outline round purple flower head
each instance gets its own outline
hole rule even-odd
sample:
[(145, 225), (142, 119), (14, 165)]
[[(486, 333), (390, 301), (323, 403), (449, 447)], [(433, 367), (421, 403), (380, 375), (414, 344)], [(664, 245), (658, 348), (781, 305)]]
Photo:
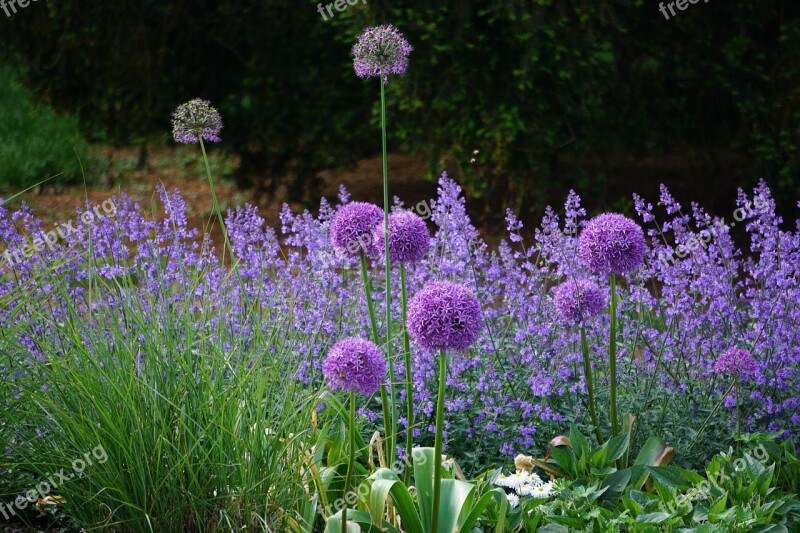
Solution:
[(368, 255), (375, 252), (372, 246), (372, 232), (375, 226), (383, 220), (384, 216), (383, 210), (376, 205), (364, 202), (354, 202), (345, 205), (334, 215), (330, 228), (330, 236), (333, 247), (343, 256), (353, 258), (359, 257), (362, 252)]
[(580, 279), (576, 280), (569, 280), (556, 287), (554, 298), (555, 307), (560, 317), (567, 323), (576, 323), (596, 316), (603, 312), (606, 306), (605, 293), (597, 284), (588, 279)]
[(606, 213), (598, 216), (589, 221), (581, 233), (579, 238), (578, 249), (579, 255), (583, 262), (593, 271), (600, 274), (626, 274), (632, 272), (642, 264), (646, 250), (644, 234), (640, 226), (630, 219), (622, 215), (613, 213)]
[[(388, 221), (389, 229), (389, 253), (391, 262), (415, 262), (423, 259), (430, 245), (430, 236), (426, 225), (423, 219), (414, 213), (407, 211), (400, 211), (391, 214)], [(385, 252), (384, 225), (382, 221), (373, 228), (373, 244), (376, 255), (383, 256)]]
[(408, 311), (407, 325), (410, 336), (422, 347), (431, 350), (452, 349), (458, 352), (466, 350), (477, 340), (482, 321), (482, 314), (480, 304), (472, 292), (460, 285), (445, 281), (429, 283), (410, 300)]
[(354, 66), (357, 76), (361, 78), (379, 77), (383, 80), (384, 84), (388, 84), (389, 75), (401, 75), (406, 72), (408, 64), (408, 56), (413, 49), (400, 32), (390, 24), (367, 28), (353, 47), (354, 61)]
[(386, 368), (386, 361), (380, 349), (372, 342), (358, 338), (348, 338), (338, 342), (330, 349), (323, 362), (322, 369), (329, 385), (333, 389), (344, 390), (350, 392), (359, 392), (367, 396), (371, 395), (378, 391), (384, 379)]
[(735, 374), (741, 375), (742, 374), (750, 375), (756, 372), (757, 367), (756, 362), (748, 350), (736, 348), (731, 348), (719, 356), (714, 365), (714, 370), (716, 373)]
[(179, 106), (172, 116), (173, 136), (176, 142), (186, 144), (197, 143), (199, 138), (209, 142), (217, 142), (221, 141), (219, 134), (223, 127), (222, 119), (217, 109), (211, 106), (209, 101), (197, 98)]

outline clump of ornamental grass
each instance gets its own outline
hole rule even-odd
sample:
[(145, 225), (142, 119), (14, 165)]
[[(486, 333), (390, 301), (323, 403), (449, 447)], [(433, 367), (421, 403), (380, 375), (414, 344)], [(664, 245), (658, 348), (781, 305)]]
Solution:
[[(293, 377), (305, 356), (297, 349), (299, 337), (287, 327), (287, 315), (273, 312), (291, 301), (291, 294), (270, 295), (264, 286), (259, 293), (223, 300), (240, 286), (215, 259), (212, 250), (195, 246), (180, 200), (161, 191), (169, 217), (164, 221), (142, 219), (131, 202), (118, 198), (118, 218), (95, 222), (72, 244), (77, 248), (60, 247), (20, 269), (17, 289), (8, 292), (8, 277), (2, 277), (2, 298), (11, 298), (15, 305), (3, 306), (3, 323), (16, 316), (15, 336), (3, 336), (0, 364), (14, 378), (4, 385), (18, 401), (0, 424), (5, 438), (4, 463), (18, 476), (13, 495), (41, 489), (40, 497), (56, 495), (61, 498), (49, 508), (58, 515), (68, 515), (83, 527), (131, 531), (203, 531), (243, 529), (282, 530), (304, 493), (300, 487), (302, 458), (299, 442), (309, 427), (312, 393)], [(43, 488), (55, 473), (65, 473), (70, 479), (55, 478), (57, 485)], [(138, 252), (123, 245), (129, 238), (138, 244)], [(68, 263), (58, 260), (58, 255), (71, 257)]]

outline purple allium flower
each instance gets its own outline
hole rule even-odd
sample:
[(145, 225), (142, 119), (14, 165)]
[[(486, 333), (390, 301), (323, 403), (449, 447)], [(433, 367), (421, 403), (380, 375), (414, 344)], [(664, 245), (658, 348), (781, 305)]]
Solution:
[[(414, 213), (405, 210), (393, 213), (389, 217), (389, 254), (392, 262), (415, 262), (423, 259), (430, 246), (430, 236), (426, 225), (423, 219)], [(382, 221), (373, 228), (373, 243), (376, 255), (383, 256), (385, 248), (384, 231), (384, 225)]]
[(372, 342), (358, 338), (347, 338), (335, 344), (329, 351), (323, 362), (322, 369), (330, 387), (335, 390), (337, 389), (361, 393), (368, 396), (378, 391), (384, 378), (386, 370), (386, 361), (380, 349)]
[(626, 274), (632, 272), (642, 264), (646, 250), (646, 245), (642, 228), (632, 220), (622, 215), (613, 213), (606, 213), (598, 216), (589, 221), (581, 233), (578, 245), (580, 258), (592, 271), (602, 274)]
[(345, 205), (335, 214), (330, 226), (330, 238), (335, 249), (344, 257), (357, 258), (363, 252), (370, 256), (374, 251), (372, 244), (372, 231), (377, 224), (383, 221), (384, 213), (382, 209), (376, 205), (364, 202), (354, 202)]
[(430, 350), (445, 349), (453, 349), (459, 352), (466, 350), (477, 340), (482, 321), (482, 313), (480, 305), (474, 294), (463, 286), (451, 282), (443, 281), (426, 284), (409, 302), (407, 325), (410, 336), (422, 347)]
[(217, 142), (221, 141), (219, 134), (223, 127), (222, 119), (217, 109), (211, 106), (209, 101), (197, 98), (179, 106), (172, 115), (173, 135), (175, 141), (183, 144), (197, 143), (200, 137), (209, 142)]
[(556, 309), (560, 317), (567, 323), (574, 323), (591, 318), (603, 312), (606, 304), (605, 293), (597, 284), (588, 279), (572, 279), (561, 284), (555, 290), (554, 301)]
[(390, 74), (401, 75), (405, 73), (408, 65), (408, 56), (413, 49), (400, 32), (390, 24), (367, 28), (353, 47), (354, 61), (354, 66), (357, 76), (361, 78), (379, 77), (387, 85)]
[(714, 364), (714, 370), (717, 373), (734, 374), (742, 375), (740, 374), (750, 375), (756, 372), (757, 367), (756, 362), (748, 350), (736, 348), (731, 348), (721, 354)]

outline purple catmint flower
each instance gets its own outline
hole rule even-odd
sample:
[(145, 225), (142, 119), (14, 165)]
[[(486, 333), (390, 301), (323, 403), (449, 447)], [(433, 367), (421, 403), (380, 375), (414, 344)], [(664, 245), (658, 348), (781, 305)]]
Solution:
[(332, 245), (341, 255), (351, 258), (358, 258), (362, 252), (369, 255), (375, 252), (372, 243), (373, 237), (372, 233), (375, 226), (383, 221), (384, 213), (382, 209), (376, 205), (364, 202), (353, 202), (342, 207), (334, 216), (330, 226), (330, 237)]
[(729, 349), (719, 356), (714, 365), (714, 372), (722, 374), (752, 375), (757, 369), (756, 361), (748, 350), (733, 347)]
[[(404, 262), (415, 262), (423, 259), (430, 246), (430, 235), (423, 219), (414, 213), (405, 210), (392, 213), (389, 217), (389, 253), (392, 263)], [(384, 225), (382, 221), (374, 227), (373, 234), (373, 244), (376, 255), (382, 256), (385, 250)]]
[(406, 72), (408, 64), (408, 56), (413, 49), (400, 32), (390, 24), (367, 28), (353, 47), (354, 61), (354, 68), (358, 77), (363, 78), (378, 77), (382, 79), (384, 83), (388, 84), (389, 75), (402, 75)]
[(368, 396), (378, 391), (384, 378), (386, 370), (386, 361), (380, 349), (372, 342), (358, 338), (347, 338), (337, 343), (332, 347), (323, 361), (322, 370), (331, 388), (353, 392), (359, 392)]
[(461, 352), (467, 349), (477, 340), (482, 321), (482, 313), (480, 305), (474, 294), (463, 286), (447, 281), (429, 283), (410, 300), (408, 311), (407, 326), (411, 337), (421, 346), (429, 350), (450, 349)]
[(589, 221), (580, 234), (578, 246), (579, 255), (582, 261), (593, 271), (600, 274), (626, 274), (632, 272), (642, 264), (646, 250), (646, 245), (643, 231), (640, 226), (630, 219), (620, 214), (612, 213), (607, 213), (598, 216)]
[(604, 311), (606, 305), (605, 292), (594, 282), (588, 279), (573, 279), (563, 283), (555, 289), (554, 301), (557, 312), (563, 321), (570, 324), (580, 322), (598, 315)]
[(219, 135), (223, 127), (221, 116), (217, 109), (211, 106), (209, 101), (197, 98), (179, 106), (172, 115), (173, 135), (175, 141), (184, 144), (197, 143), (200, 138), (209, 142), (220, 142)]

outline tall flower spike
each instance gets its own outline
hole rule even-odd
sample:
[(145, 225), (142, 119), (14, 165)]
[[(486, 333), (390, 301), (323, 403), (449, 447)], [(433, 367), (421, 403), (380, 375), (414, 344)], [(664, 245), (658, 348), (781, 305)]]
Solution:
[(564, 322), (572, 324), (587, 320), (602, 313), (606, 308), (605, 292), (592, 281), (588, 279), (580, 279), (576, 280), (568, 280), (557, 287), (554, 296), (554, 301), (557, 312)]
[(347, 338), (335, 344), (328, 353), (323, 362), (323, 373), (332, 389), (344, 390), (350, 392), (359, 392), (367, 396), (371, 395), (378, 391), (386, 373), (386, 361), (380, 349), (372, 342), (357, 338)]
[[(405, 263), (419, 261), (423, 259), (430, 246), (430, 235), (423, 219), (414, 213), (407, 211), (401, 211), (390, 214), (389, 219), (389, 255), (392, 263)], [(373, 229), (373, 244), (376, 255), (383, 256), (385, 252), (384, 226), (382, 221)]]
[(429, 350), (450, 349), (461, 352), (467, 349), (477, 340), (482, 321), (482, 312), (479, 302), (473, 293), (464, 287), (454, 283), (445, 281), (429, 283), (410, 300), (407, 323), (409, 334), (420, 346)]
[(372, 243), (374, 226), (383, 221), (384, 214), (382, 209), (376, 205), (364, 202), (354, 202), (345, 205), (336, 212), (330, 226), (330, 236), (333, 247), (343, 256), (351, 258), (358, 258), (362, 252), (371, 256), (375, 252)]
[(221, 116), (217, 109), (211, 106), (209, 101), (197, 98), (179, 106), (172, 115), (173, 135), (175, 141), (184, 144), (197, 143), (200, 138), (209, 142), (220, 142), (219, 135), (223, 127)]
[(589, 269), (596, 273), (605, 275), (630, 273), (642, 264), (646, 250), (646, 245), (643, 231), (640, 226), (630, 219), (620, 214), (612, 213), (606, 213), (591, 219), (580, 234), (578, 248), (579, 256)]
[(402, 75), (406, 72), (408, 64), (408, 56), (413, 49), (400, 32), (390, 24), (381, 26), (367, 28), (353, 47), (354, 61), (354, 68), (358, 77), (363, 78), (377, 77), (382, 79), (384, 84), (388, 84), (389, 75)]

